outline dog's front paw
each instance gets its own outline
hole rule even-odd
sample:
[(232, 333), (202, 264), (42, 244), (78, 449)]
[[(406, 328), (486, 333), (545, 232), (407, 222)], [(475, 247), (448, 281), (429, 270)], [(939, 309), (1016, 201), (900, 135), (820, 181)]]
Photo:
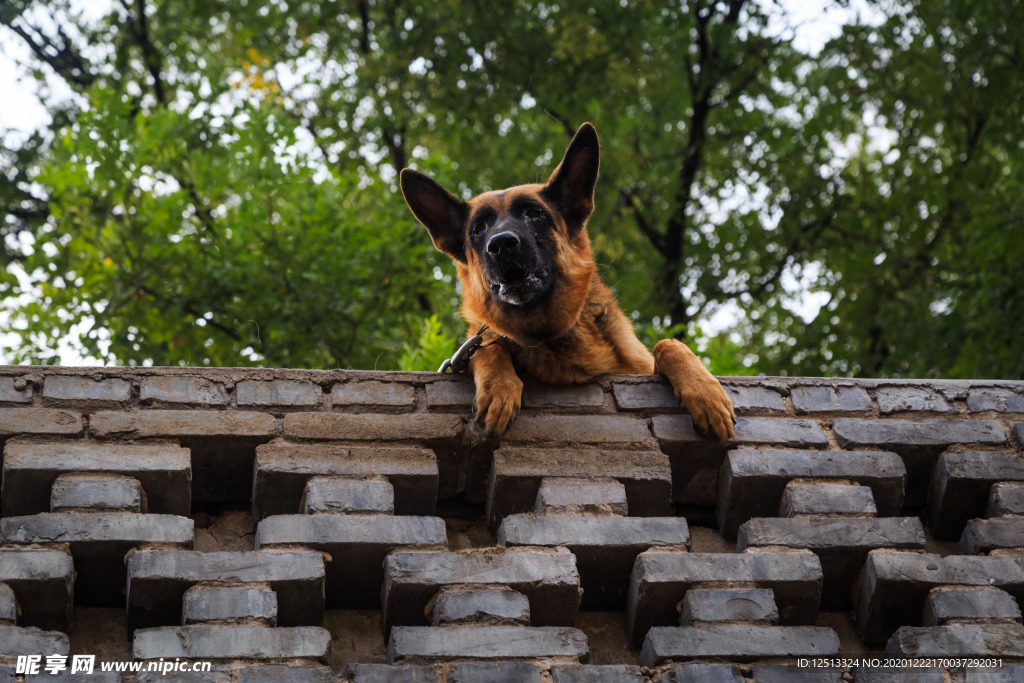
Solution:
[(475, 402), (476, 406), (476, 418), (485, 424), (487, 432), (501, 436), (520, 411), (522, 399), (523, 382), (515, 375), (486, 382), (477, 387)]
[(723, 441), (735, 438), (735, 414), (730, 399), (717, 379), (709, 375), (707, 380), (692, 385), (685, 391), (675, 391), (677, 398), (683, 402), (689, 411), (696, 428)]

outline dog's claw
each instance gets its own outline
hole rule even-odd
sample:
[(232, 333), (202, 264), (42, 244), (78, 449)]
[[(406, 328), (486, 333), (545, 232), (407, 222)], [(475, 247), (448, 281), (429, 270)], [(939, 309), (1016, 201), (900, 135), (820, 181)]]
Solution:
[(500, 386), (491, 385), (478, 388), (476, 398), (476, 419), (484, 424), (487, 432), (500, 436), (504, 433), (520, 411), (522, 396), (522, 382), (516, 377), (514, 381), (503, 382)]
[(736, 437), (734, 427), (736, 423), (735, 414), (728, 396), (717, 380), (712, 379), (708, 382), (703, 384), (702, 391), (677, 392), (677, 397), (685, 404), (689, 411), (695, 428), (700, 432), (721, 441), (727, 441)]

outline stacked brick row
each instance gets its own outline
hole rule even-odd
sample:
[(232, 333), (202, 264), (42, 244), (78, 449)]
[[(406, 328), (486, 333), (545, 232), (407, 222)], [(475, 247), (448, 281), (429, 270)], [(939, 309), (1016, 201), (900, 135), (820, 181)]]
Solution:
[[(216, 668), (206, 680), (502, 680), (894, 680), (871, 668), (798, 668), (795, 660), (864, 654), (929, 657), (1002, 657), (1004, 668), (986, 672), (992, 681), (1024, 674), (1024, 638), (1019, 601), (1024, 593), (1024, 383), (736, 378), (724, 380), (739, 415), (734, 442), (718, 443), (700, 434), (662, 380), (616, 375), (579, 387), (526, 387), (523, 413), (499, 442), (471, 420), (472, 383), (433, 374), (202, 369), (51, 369), (0, 367), (0, 440), (3, 444), (0, 535), (0, 681), (18, 654), (70, 654), (75, 606), (122, 606), (135, 660), (214, 660)], [(252, 509), (251, 550), (199, 550), (191, 515), (218, 507)], [(336, 610), (380, 610), (380, 653), (363, 659), (336, 650), (348, 636), (324, 616)], [(481, 506), (481, 524), (494, 534), (489, 542), (452, 546), (442, 500)], [(594, 647), (588, 614), (621, 613), (623, 651), (616, 657)], [(853, 614), (855, 635), (831, 628), (845, 614)], [(918, 673), (962, 680), (966, 672), (948, 668)]]

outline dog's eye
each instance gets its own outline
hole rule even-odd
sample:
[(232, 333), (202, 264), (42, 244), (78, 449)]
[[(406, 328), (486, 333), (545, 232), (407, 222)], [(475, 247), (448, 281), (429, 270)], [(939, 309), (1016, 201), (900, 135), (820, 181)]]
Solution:
[(488, 226), (488, 219), (484, 218), (476, 218), (472, 223), (470, 229), (471, 236), (475, 237), (480, 235)]
[(528, 207), (523, 210), (523, 219), (528, 223), (538, 222), (544, 219), (545, 213), (541, 209), (533, 207)]

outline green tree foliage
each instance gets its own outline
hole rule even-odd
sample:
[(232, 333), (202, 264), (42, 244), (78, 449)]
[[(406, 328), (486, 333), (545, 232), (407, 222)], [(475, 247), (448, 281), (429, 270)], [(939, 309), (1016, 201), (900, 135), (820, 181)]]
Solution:
[[(464, 195), (546, 177), (579, 122), (594, 121), (602, 138), (602, 173), (591, 231), (604, 276), (647, 337), (666, 333), (696, 341), (718, 372), (1024, 377), (1020, 325), (1024, 304), (1013, 273), (1022, 256), (1022, 38), (1024, 3), (956, 0), (876, 2), (879, 21), (854, 21), (817, 56), (795, 50), (779, 6), (742, 0), (707, 2), (492, 3), (485, 11), (470, 3), (373, 0), (340, 3), (123, 0), (99, 24), (80, 21), (60, 2), (21, 0), (0, 9), (0, 32), (31, 47), (37, 78), (57, 74), (75, 93), (71, 106), (56, 110), (48, 130), (3, 153), (0, 198), (8, 207), (4, 258), (31, 275), (28, 285), (7, 272), (0, 294), (34, 293), (28, 303), (10, 304), (24, 340), (12, 357), (39, 361), (83, 319), (93, 324), (78, 340), (84, 352), (112, 362), (432, 369), (461, 330), (452, 268), (413, 221), (396, 190), (397, 170), (414, 165)], [(809, 322), (793, 311), (802, 287), (826, 303)], [(736, 312), (733, 329), (706, 338), (700, 331), (722, 308)]]

